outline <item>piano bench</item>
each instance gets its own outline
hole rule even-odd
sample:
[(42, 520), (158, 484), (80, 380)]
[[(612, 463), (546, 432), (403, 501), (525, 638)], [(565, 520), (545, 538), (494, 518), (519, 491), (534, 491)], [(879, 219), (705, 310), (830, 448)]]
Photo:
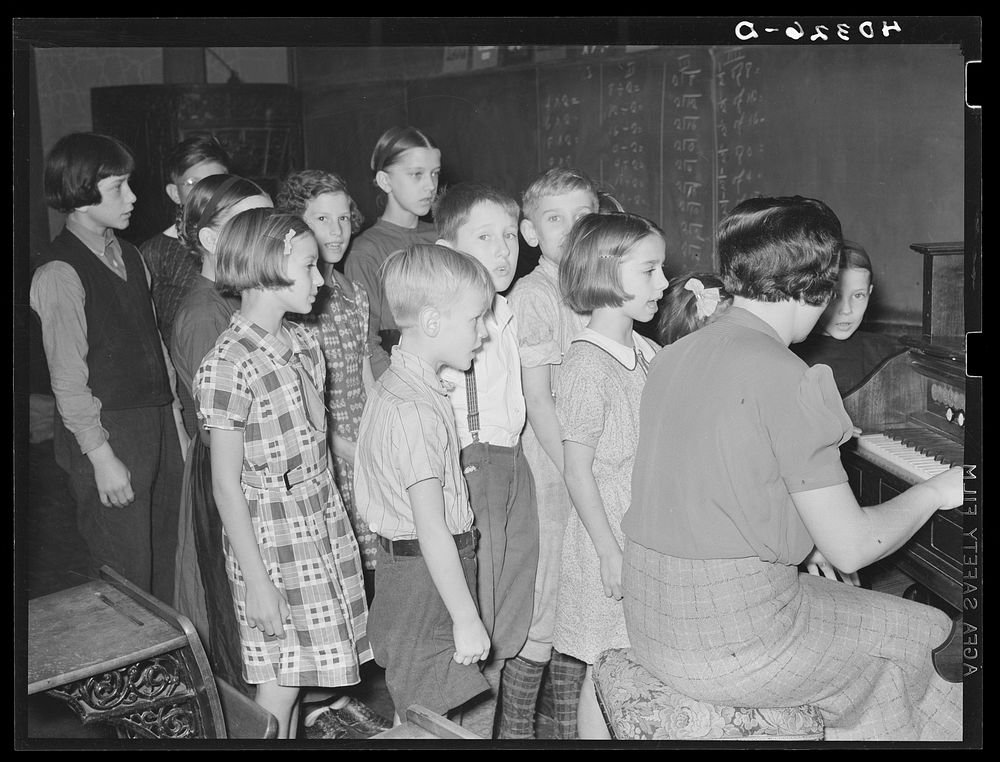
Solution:
[(824, 722), (817, 708), (808, 705), (786, 708), (752, 708), (719, 706), (689, 698), (669, 687), (647, 671), (634, 660), (630, 649), (616, 648), (603, 651), (595, 660), (593, 675), (598, 701), (612, 738), (619, 740), (743, 740), (766, 741), (824, 741)]

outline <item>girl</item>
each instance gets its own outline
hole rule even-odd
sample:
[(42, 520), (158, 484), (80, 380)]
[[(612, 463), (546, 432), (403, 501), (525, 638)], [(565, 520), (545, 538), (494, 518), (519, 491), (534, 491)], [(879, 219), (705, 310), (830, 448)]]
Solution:
[(359, 665), (373, 657), (366, 636), (367, 611), (357, 546), (327, 461), (325, 412), (322, 395), (326, 369), (318, 341), (309, 329), (284, 320), (285, 312), (309, 313), (322, 279), (317, 268), (318, 248), (315, 237), (300, 218), (267, 209), (250, 209), (232, 218), (221, 233), (216, 250), (216, 281), (219, 288), (241, 294), (241, 308), (200, 366), (194, 383), (199, 415), (210, 432), (213, 493), (222, 520), (227, 569), (241, 636), (245, 680), (257, 685), (256, 702), (278, 718), (280, 737), (295, 737), (299, 686), (335, 687), (359, 682)]
[(376, 223), (355, 240), (344, 269), (349, 280), (360, 282), (367, 292), (370, 306), (369, 335), (374, 348), (371, 363), (374, 377), (378, 378), (389, 365), (389, 350), (399, 342), (399, 331), (388, 307), (380, 274), (380, 267), (390, 253), (416, 243), (435, 243), (437, 235), (433, 225), (420, 219), (428, 214), (437, 192), (441, 163), (441, 152), (422, 131), (412, 127), (392, 127), (381, 136), (373, 151), (370, 164), (377, 190), (376, 204), (381, 214)]
[(657, 337), (663, 346), (669, 345), (692, 332), (718, 319), (732, 305), (732, 296), (725, 291), (723, 282), (716, 274), (699, 272), (683, 276), (673, 280), (664, 295), (659, 317)]
[(221, 539), (222, 527), (212, 494), (209, 440), (208, 432), (198, 426), (191, 394), (195, 374), (205, 355), (210, 351), (240, 305), (238, 297), (222, 295), (215, 287), (216, 271), (215, 250), (221, 228), (230, 218), (247, 209), (270, 207), (272, 202), (265, 192), (253, 182), (233, 175), (217, 174), (198, 182), (187, 196), (180, 221), (179, 239), (187, 248), (187, 258), (200, 263), (200, 273), (177, 310), (170, 339), (171, 353), (177, 370), (179, 391), (193, 437), (186, 459), (180, 512), (175, 584), (175, 606), (192, 620), (204, 642), (214, 673), (247, 694), (252, 694), (252, 689), (242, 678), (239, 633), (232, 609)]
[(279, 192), (278, 207), (283, 211), (301, 216), (313, 232), (320, 249), (321, 268), (324, 280), (312, 312), (318, 315), (319, 335), (327, 366), (326, 404), (331, 423), (330, 444), (334, 457), (335, 480), (351, 520), (359, 546), (365, 571), (366, 592), (371, 598), (377, 538), (358, 518), (353, 493), (353, 467), (358, 426), (369, 388), (374, 382), (371, 366), (372, 346), (369, 342), (369, 301), (364, 287), (356, 281), (350, 281), (334, 266), (343, 259), (353, 234), (360, 230), (362, 217), (342, 178), (335, 174), (316, 170), (304, 170), (288, 177)]
[(583, 738), (608, 738), (607, 730), (595, 696), (591, 673), (595, 657), (605, 648), (629, 646), (621, 604), (622, 536), (618, 525), (630, 502), (630, 482), (639, 429), (638, 407), (648, 365), (658, 347), (635, 332), (632, 324), (652, 320), (667, 282), (663, 273), (665, 246), (663, 232), (649, 220), (627, 213), (587, 214), (573, 226), (559, 271), (560, 289), (567, 304), (575, 311), (591, 315), (586, 328), (572, 343), (564, 360), (556, 402), (563, 442), (564, 477), (576, 512), (570, 514), (564, 540), (553, 647), (588, 664), (578, 705), (579, 736)]
[[(165, 342), (169, 343), (175, 316), (188, 290), (198, 281), (200, 273), (199, 258), (191, 256), (190, 248), (180, 237), (181, 218), (186, 200), (194, 187), (201, 179), (209, 176), (228, 173), (231, 159), (220, 143), (212, 135), (198, 135), (186, 139), (175, 145), (166, 156), (165, 169), (168, 182), (165, 189), (176, 210), (176, 219), (168, 228), (145, 241), (139, 248), (151, 273), (153, 285), (152, 292), (160, 330)], [(192, 413), (184, 422), (194, 424), (194, 418)], [(188, 436), (195, 436), (194, 428), (188, 428)], [(184, 391), (189, 398), (190, 386)]]
[(837, 292), (820, 318), (814, 331), (805, 341), (792, 345), (791, 350), (811, 366), (821, 363), (831, 367), (839, 391), (843, 397), (867, 380), (868, 376), (888, 357), (907, 349), (895, 339), (888, 336), (858, 330), (865, 316), (873, 289), (871, 261), (867, 252), (860, 244), (845, 239), (840, 255)]
[(563, 477), (563, 446), (554, 397), (565, 354), (573, 338), (585, 327), (587, 318), (573, 311), (563, 301), (559, 290), (558, 269), (572, 225), (584, 215), (598, 211), (598, 193), (591, 179), (575, 169), (552, 168), (535, 179), (523, 193), (521, 232), (527, 243), (538, 247), (541, 254), (535, 269), (517, 281), (508, 299), (516, 318), (523, 391), (528, 422), (522, 437), (525, 456), (535, 479), (539, 521), (539, 558), (535, 579), (532, 618), (526, 642), (516, 658), (508, 661), (503, 670), (499, 738), (534, 738), (535, 709), (547, 664), (558, 738), (577, 737), (577, 707), (583, 663), (551, 649), (562, 546), (568, 515), (573, 511)]
[(936, 510), (962, 504), (962, 471), (959, 467), (913, 487), (884, 504), (859, 509), (840, 461), (839, 445), (851, 436), (852, 426), (826, 366), (808, 367), (787, 349), (813, 329), (835, 287), (841, 232), (839, 219), (824, 203), (809, 198), (752, 198), (736, 206), (718, 227), (717, 248), (726, 289), (734, 296), (733, 306), (715, 322), (664, 348), (653, 363), (642, 399), (640, 437), (632, 482), (631, 505), (625, 517), (624, 606), (633, 655), (648, 671), (689, 697), (725, 706), (782, 707), (811, 704), (823, 714), (827, 740), (948, 740), (961, 738), (962, 686), (939, 679), (932, 664), (932, 649), (946, 640), (953, 624), (943, 612), (914, 602), (798, 572), (797, 566), (815, 546), (837, 567), (851, 572), (898, 549)]
[[(368, 390), (374, 382), (370, 360), (372, 352), (368, 328), (369, 308), (367, 293), (360, 283), (348, 280), (336, 267), (346, 253), (352, 234), (360, 230), (363, 219), (341, 176), (318, 170), (303, 170), (287, 177), (278, 193), (278, 209), (302, 217), (313, 233), (319, 246), (320, 265), (324, 280), (310, 316), (318, 316), (319, 338), (327, 366), (326, 405), (329, 423), (328, 441), (333, 456), (334, 478), (351, 522), (362, 558), (366, 599), (370, 603), (374, 594), (374, 574), (377, 537), (360, 518), (356, 509), (353, 480), (357, 433)], [(308, 737), (335, 737), (366, 738), (390, 728), (392, 723), (355, 697), (340, 695), (305, 712), (304, 725)], [(315, 697), (306, 695), (302, 704), (313, 701)]]

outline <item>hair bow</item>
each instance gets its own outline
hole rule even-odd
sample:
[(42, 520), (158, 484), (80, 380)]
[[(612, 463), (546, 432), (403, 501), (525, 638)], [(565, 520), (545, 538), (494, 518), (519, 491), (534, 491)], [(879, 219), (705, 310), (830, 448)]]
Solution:
[(296, 233), (294, 229), (290, 228), (284, 238), (283, 241), (284, 246), (283, 251), (283, 255), (287, 257), (291, 254), (292, 248), (292, 239), (295, 237)]
[(691, 278), (684, 284), (684, 289), (690, 291), (694, 294), (696, 305), (696, 313), (699, 318), (707, 318), (714, 314), (720, 301), (720, 290), (718, 287), (706, 288), (700, 280), (696, 278)]

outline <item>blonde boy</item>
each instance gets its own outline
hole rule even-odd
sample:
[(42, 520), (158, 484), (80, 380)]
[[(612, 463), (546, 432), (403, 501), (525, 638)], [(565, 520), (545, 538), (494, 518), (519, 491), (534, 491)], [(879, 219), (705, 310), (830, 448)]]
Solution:
[(486, 334), (484, 321), (494, 295), (490, 275), (474, 260), (438, 245), (418, 244), (390, 255), (383, 266), (386, 297), (401, 332), (401, 341), (392, 353), (390, 367), (381, 375), (369, 395), (359, 426), (355, 472), (356, 502), (363, 521), (379, 536), (374, 598), (369, 612), (368, 633), (376, 661), (386, 669), (386, 682), (399, 719), (412, 704), (420, 704), (443, 715), (489, 688), (476, 662), (489, 657), (490, 639), (477, 611), (475, 591), (476, 562), (473, 517), (459, 459), (460, 445), (448, 396), (449, 388), (438, 375), (443, 368), (467, 369)]
[(486, 321), (487, 339), (469, 371), (463, 373), (453, 368), (444, 370), (441, 378), (455, 385), (450, 397), (462, 450), (462, 465), (480, 538), (478, 552), (478, 597), (481, 615), (494, 647), (482, 671), (492, 689), (463, 710), (460, 724), (481, 735), (493, 738), (498, 690), (505, 661), (517, 655), (524, 643), (530, 623), (538, 549), (538, 525), (533, 476), (519, 444), (526, 413), (522, 386), (516, 320), (501, 292), (509, 288), (515, 274), (518, 255), (518, 204), (496, 188), (473, 183), (460, 183), (449, 188), (435, 203), (434, 216), (441, 242), (479, 261), (489, 271), (497, 293)]
[(527, 243), (540, 249), (540, 259), (534, 270), (520, 279), (508, 299), (519, 325), (519, 347), (528, 424), (523, 439), (524, 451), (536, 481), (539, 529), (539, 555), (534, 592), (534, 608), (526, 642), (518, 655), (506, 664), (503, 681), (504, 708), (500, 730), (509, 738), (533, 738), (535, 707), (547, 664), (556, 723), (556, 737), (575, 738), (577, 699), (585, 668), (584, 663), (553, 650), (552, 643), (563, 536), (569, 514), (573, 509), (563, 477), (562, 439), (553, 394), (562, 365), (562, 358), (574, 337), (585, 327), (587, 317), (576, 313), (563, 302), (558, 283), (559, 264), (565, 252), (565, 240), (574, 223), (584, 215), (598, 211), (600, 196), (592, 180), (577, 170), (559, 167), (541, 174), (527, 187), (522, 198), (523, 218), (519, 227)]

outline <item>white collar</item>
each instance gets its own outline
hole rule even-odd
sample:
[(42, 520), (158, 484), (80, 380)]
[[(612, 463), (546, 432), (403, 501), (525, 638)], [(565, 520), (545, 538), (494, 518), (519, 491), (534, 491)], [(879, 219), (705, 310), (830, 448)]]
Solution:
[(493, 301), (491, 313), (499, 328), (503, 329), (513, 318), (513, 312), (506, 298), (500, 294), (496, 294)]
[(648, 363), (653, 358), (655, 350), (644, 337), (632, 330), (632, 336), (634, 347), (629, 347), (619, 343), (587, 327), (582, 330), (572, 341), (586, 341), (603, 349), (611, 355), (628, 370), (634, 370), (637, 362), (636, 351), (640, 351)]

